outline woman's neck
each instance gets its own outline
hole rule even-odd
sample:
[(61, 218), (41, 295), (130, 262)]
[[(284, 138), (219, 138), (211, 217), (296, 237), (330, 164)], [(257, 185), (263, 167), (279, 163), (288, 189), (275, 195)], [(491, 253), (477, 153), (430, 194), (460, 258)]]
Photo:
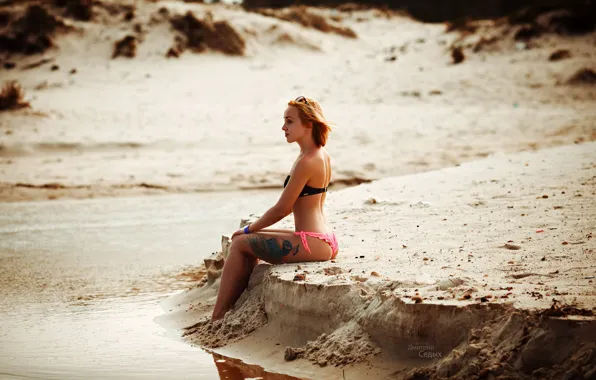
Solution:
[(314, 151), (318, 149), (318, 148), (312, 139), (309, 139), (305, 141), (297, 141), (299, 146), (300, 146), (300, 156), (305, 156)]

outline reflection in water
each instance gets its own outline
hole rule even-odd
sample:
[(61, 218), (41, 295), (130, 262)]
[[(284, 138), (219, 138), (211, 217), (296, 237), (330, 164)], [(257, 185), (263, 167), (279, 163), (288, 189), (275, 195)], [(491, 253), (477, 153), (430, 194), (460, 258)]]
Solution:
[(300, 378), (294, 377), (287, 375), (266, 372), (262, 367), (254, 365), (248, 365), (237, 359), (230, 358), (214, 353), (212, 353), (215, 364), (221, 380), (246, 380), (251, 379), (258, 380), (256, 379), (269, 380), (305, 380)]
[(159, 300), (196, 282), (199, 273), (195, 270), (209, 254), (218, 248), (221, 234), (234, 231), (241, 216), (261, 210), (272, 201), (266, 191), (247, 197), (246, 193), (206, 194), (190, 196), (108, 199), (0, 204), (0, 342), (0, 379), (144, 379), (244, 379), (251, 376), (266, 379), (296, 379), (291, 377), (266, 373), (259, 367), (245, 365), (238, 361), (216, 357), (214, 366), (210, 354), (181, 341), (177, 332), (166, 331), (153, 320), (164, 312), (158, 305)]

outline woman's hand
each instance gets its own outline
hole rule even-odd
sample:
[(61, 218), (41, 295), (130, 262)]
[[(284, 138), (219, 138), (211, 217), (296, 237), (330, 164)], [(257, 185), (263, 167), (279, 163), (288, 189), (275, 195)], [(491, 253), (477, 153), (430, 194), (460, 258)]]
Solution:
[(240, 235), (244, 235), (245, 233), (243, 229), (240, 229), (233, 233), (233, 234), (231, 238), (233, 239), (235, 236)]

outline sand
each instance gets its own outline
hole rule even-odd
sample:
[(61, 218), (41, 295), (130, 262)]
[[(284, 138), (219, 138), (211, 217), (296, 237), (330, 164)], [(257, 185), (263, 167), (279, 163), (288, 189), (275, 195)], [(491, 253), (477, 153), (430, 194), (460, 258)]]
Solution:
[[(227, 244), (224, 235), (220, 256), (206, 259), (207, 276), (193, 288), (166, 301), (160, 323), (179, 330), (189, 342), (279, 372), (307, 378), (430, 378), (453, 375), (464, 378), (476, 372), (491, 376), (559, 378), (588, 375), (596, 369), (594, 309), (594, 254), (596, 153), (596, 89), (589, 79), (569, 81), (581, 70), (593, 70), (595, 33), (573, 37), (551, 34), (516, 42), (517, 28), (493, 21), (480, 22), (474, 33), (446, 32), (445, 24), (422, 24), (401, 14), (373, 10), (353, 12), (308, 9), (338, 27), (351, 28), (356, 38), (241, 10), (238, 6), (163, 2), (137, 3), (132, 22), (99, 10), (92, 22), (65, 19), (72, 30), (54, 39), (57, 47), (43, 53), (48, 62), (26, 70), (42, 56), (4, 58), (4, 62), (17, 62), (16, 68), (3, 71), (3, 78), (17, 80), (25, 89), (30, 107), (0, 114), (0, 200), (4, 202), (272, 188), (281, 188), (297, 151), (282, 141), (281, 116), (288, 100), (302, 94), (318, 99), (335, 127), (327, 148), (333, 159), (332, 187), (327, 200), (327, 215), (339, 238), (341, 250), (336, 262), (258, 266), (234, 311), (215, 325), (207, 321), (214, 301)], [(178, 45), (168, 20), (190, 10), (203, 21), (228, 23), (245, 41), (240, 55), (214, 51), (212, 46), (167, 53)], [(131, 40), (124, 55), (112, 59), (114, 42)], [(459, 50), (461, 63), (453, 64), (453, 47)], [(278, 225), (292, 228), (291, 217)]]
[[(594, 230), (595, 224), (596, 142), (531, 152), (494, 156), (454, 168), (386, 179), (329, 194), (329, 220), (333, 220), (341, 245), (340, 256), (333, 262), (257, 266), (248, 290), (222, 322), (211, 324), (207, 320), (216, 295), (217, 275), (208, 283), (172, 298), (164, 307), (174, 309), (162, 318), (180, 327), (189, 327), (190, 321), (203, 320), (198, 325), (184, 330), (187, 340), (245, 360), (260, 363), (280, 372), (316, 378), (314, 366), (346, 366), (357, 358), (386, 376), (398, 370), (405, 379), (426, 373), (430, 378), (453, 375), (463, 378), (477, 372), (526, 376), (535, 372), (544, 378), (560, 378), (566, 373), (584, 374), (594, 369), (594, 341), (596, 337), (594, 276), (596, 271)], [(270, 348), (262, 357), (253, 348), (262, 344)], [(364, 363), (349, 368), (355, 374), (362, 374)], [(558, 349), (553, 351), (545, 342), (556, 342)], [(304, 280), (295, 280), (297, 274), (304, 274)], [(326, 376), (338, 376), (331, 370)], [(223, 254), (227, 251), (224, 237)]]
[[(595, 139), (594, 86), (565, 84), (580, 68), (594, 68), (594, 34), (570, 38), (547, 34), (531, 42), (532, 49), (517, 50), (513, 36), (515, 28), (497, 42), (474, 54), (474, 41), (503, 32), (503, 27), (490, 24), (462, 40), (459, 32), (446, 33), (445, 24), (422, 24), (403, 16), (374, 11), (352, 12), (320, 11), (329, 21), (354, 30), (356, 39), (245, 11), (236, 6), (194, 4), (179, 2), (137, 3), (134, 20), (125, 21), (123, 12), (114, 17), (98, 7), (94, 21), (64, 20), (74, 30), (55, 38), (56, 48), (31, 57), (10, 56), (3, 61), (18, 64), (13, 70), (3, 70), (3, 80), (16, 79), (24, 88), (31, 108), (2, 113), (0, 120), (0, 200), (8, 201), (228, 190), (281, 187), (297, 151), (286, 145), (280, 128), (286, 101), (304, 94), (320, 100), (327, 117), (337, 125), (327, 147), (333, 159), (332, 189), (387, 177), (449, 167), (495, 154), (537, 149)], [(187, 49), (177, 59), (164, 56), (176, 39), (169, 20), (190, 10), (200, 19), (211, 17), (215, 22), (226, 20), (245, 38), (245, 56), (231, 56), (208, 50), (198, 55)], [(111, 59), (114, 43), (129, 35), (136, 36), (136, 57)], [(452, 65), (450, 45), (464, 45), (465, 62)], [(554, 62), (548, 60), (553, 50), (568, 49), (572, 57)], [(43, 58), (49, 62), (27, 71), (22, 67)]]

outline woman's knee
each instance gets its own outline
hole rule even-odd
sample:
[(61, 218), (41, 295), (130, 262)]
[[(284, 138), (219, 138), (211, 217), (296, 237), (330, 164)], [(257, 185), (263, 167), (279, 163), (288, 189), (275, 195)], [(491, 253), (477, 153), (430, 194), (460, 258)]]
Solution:
[(239, 250), (239, 249), (242, 245), (246, 239), (246, 236), (241, 235), (233, 238), (230, 247), (230, 252), (233, 250)]
[(251, 256), (249, 252), (248, 252), (246, 248), (247, 248), (246, 242), (247, 236), (236, 236), (232, 241), (232, 242), (229, 249), (229, 254), (227, 255), (234, 255)]

